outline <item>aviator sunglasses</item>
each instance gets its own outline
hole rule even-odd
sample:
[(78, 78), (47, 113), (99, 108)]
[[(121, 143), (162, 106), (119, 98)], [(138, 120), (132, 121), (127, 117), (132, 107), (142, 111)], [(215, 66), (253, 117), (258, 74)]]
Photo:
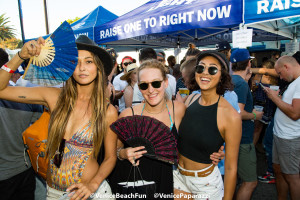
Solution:
[(147, 83), (142, 83), (138, 85), (140, 90), (147, 90), (150, 83), (152, 86), (152, 87), (157, 89), (161, 87), (161, 83), (164, 81), (155, 81)]
[(131, 64), (133, 63), (131, 62), (126, 63), (128, 62), (124, 62), (125, 63), (123, 63), (125, 67), (126, 65), (126, 67)]
[[(208, 72), (210, 75), (214, 75), (218, 73), (219, 69), (217, 67), (211, 66), (209, 67), (208, 68)], [(200, 74), (204, 72), (206, 67), (203, 65), (197, 65), (196, 68), (196, 73)]]
[(60, 168), (60, 164), (61, 165), (64, 153), (65, 143), (65, 139), (61, 139), (63, 140), (60, 143), (60, 145), (58, 151), (56, 151), (53, 161), (53, 163), (57, 166), (55, 167)]

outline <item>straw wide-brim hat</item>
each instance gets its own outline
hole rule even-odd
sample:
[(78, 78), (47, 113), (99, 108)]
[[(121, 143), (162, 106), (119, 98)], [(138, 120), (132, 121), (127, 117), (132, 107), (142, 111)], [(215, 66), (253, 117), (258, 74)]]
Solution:
[(138, 69), (138, 67), (136, 63), (134, 63), (130, 64), (129, 66), (127, 66), (126, 70), (127, 68), (127, 72), (119, 78), (122, 80), (128, 80), (132, 72), (133, 72)]
[(113, 61), (110, 55), (107, 51), (100, 47), (92, 40), (85, 35), (81, 35), (76, 39), (77, 49), (80, 50), (86, 50), (91, 52), (98, 56), (103, 64), (104, 69), (106, 76), (109, 76), (112, 70), (113, 66)]

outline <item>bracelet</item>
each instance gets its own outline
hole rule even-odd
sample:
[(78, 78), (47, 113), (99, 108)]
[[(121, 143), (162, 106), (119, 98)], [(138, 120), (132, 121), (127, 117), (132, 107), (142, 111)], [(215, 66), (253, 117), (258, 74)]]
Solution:
[(0, 68), (3, 70), (7, 71), (9, 73), (13, 73), (16, 72), (8, 67), (6, 66), (8, 65), (4, 65)]
[(252, 112), (252, 113), (254, 116), (254, 120), (256, 120), (256, 113)]
[(18, 53), (19, 58), (23, 60), (23, 61), (28, 60), (23, 58), (22, 58), (19, 53), (18, 51), (17, 55)]
[(125, 160), (120, 157), (120, 151), (124, 148), (122, 147), (121, 147), (117, 149), (117, 157), (120, 161)]

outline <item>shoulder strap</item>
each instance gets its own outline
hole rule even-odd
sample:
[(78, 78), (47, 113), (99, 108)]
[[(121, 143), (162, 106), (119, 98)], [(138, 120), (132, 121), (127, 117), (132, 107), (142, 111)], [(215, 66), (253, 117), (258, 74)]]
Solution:
[(134, 116), (134, 111), (132, 107), (130, 107), (132, 111), (132, 115)]
[(173, 116), (174, 124), (175, 126), (175, 112), (174, 105), (174, 101), (172, 100), (173, 112)]
[(191, 103), (191, 102), (197, 94), (194, 94), (191, 98), (188, 104), (189, 106)]

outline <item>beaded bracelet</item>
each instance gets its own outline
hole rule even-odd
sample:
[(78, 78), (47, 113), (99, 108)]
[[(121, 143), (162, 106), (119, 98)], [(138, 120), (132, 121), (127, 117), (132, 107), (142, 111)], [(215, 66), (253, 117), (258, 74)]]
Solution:
[(120, 161), (125, 160), (120, 157), (120, 151), (124, 148), (122, 147), (121, 147), (117, 149), (117, 157)]

